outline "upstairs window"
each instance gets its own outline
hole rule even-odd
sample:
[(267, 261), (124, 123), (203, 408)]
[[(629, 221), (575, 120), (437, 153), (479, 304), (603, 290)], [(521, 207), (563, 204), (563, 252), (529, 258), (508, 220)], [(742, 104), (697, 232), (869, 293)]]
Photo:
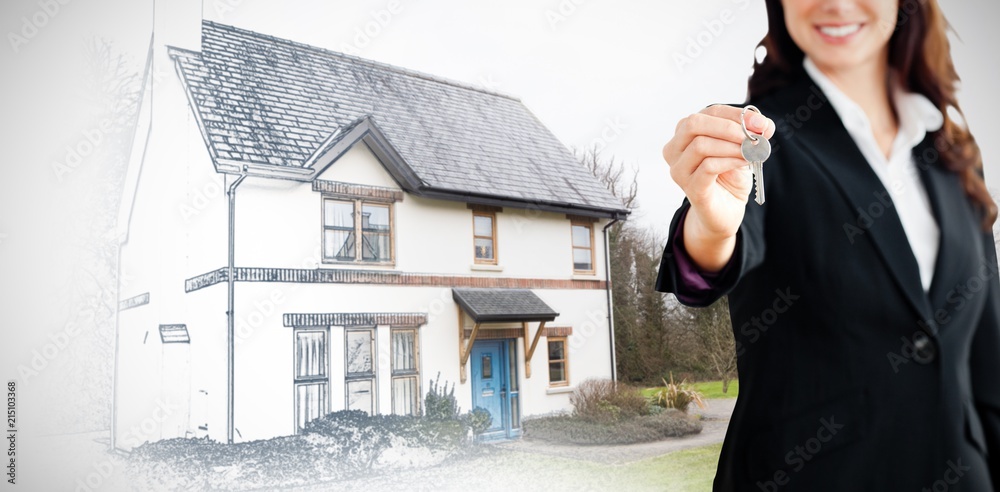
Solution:
[(392, 214), (392, 205), (388, 203), (371, 202), (360, 200), (324, 198), (323, 203), (323, 254), (325, 262), (388, 263), (393, 262)]
[(386, 204), (373, 204), (363, 203), (362, 208), (360, 228), (362, 232), (361, 239), (362, 260), (370, 262), (391, 262), (391, 243), (390, 206)]
[(582, 223), (574, 222), (572, 225), (572, 244), (573, 266), (574, 273), (583, 274), (591, 274), (595, 273), (594, 264), (593, 232), (593, 225), (589, 223)]
[(474, 227), (475, 263), (484, 264), (497, 264), (496, 245), (496, 214), (493, 212), (479, 211), (473, 211)]
[(356, 239), (354, 220), (354, 202), (346, 202), (327, 199), (324, 203), (324, 258), (328, 260), (343, 261), (355, 261)]

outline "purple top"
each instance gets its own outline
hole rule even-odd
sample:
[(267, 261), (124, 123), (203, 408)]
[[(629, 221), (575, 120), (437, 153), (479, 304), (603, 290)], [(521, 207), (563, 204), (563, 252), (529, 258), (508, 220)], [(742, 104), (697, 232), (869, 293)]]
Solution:
[(691, 209), (686, 209), (682, 214), (677, 223), (672, 246), (679, 275), (679, 288), (676, 297), (685, 304), (690, 304), (702, 302), (715, 296), (719, 290), (717, 283), (719, 279), (724, 277), (734, 262), (735, 254), (721, 271), (713, 273), (700, 270), (684, 248), (682, 234), (687, 213)]

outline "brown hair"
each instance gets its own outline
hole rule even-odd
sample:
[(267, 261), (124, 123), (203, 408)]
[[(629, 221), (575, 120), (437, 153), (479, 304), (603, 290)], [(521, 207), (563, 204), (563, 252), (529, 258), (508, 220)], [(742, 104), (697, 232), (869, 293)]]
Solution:
[[(905, 89), (925, 95), (945, 116), (943, 127), (933, 135), (944, 167), (960, 176), (966, 193), (983, 212), (982, 225), (985, 230), (990, 230), (998, 214), (996, 204), (990, 195), (982, 175), (982, 158), (979, 148), (969, 130), (950, 118), (949, 108), (964, 118), (956, 98), (956, 84), (959, 80), (952, 61), (947, 33), (948, 25), (936, 0), (900, 0), (896, 28), (889, 41), (889, 65), (898, 72)], [(766, 55), (762, 61), (755, 61), (754, 70), (749, 79), (748, 90), (750, 98), (757, 98), (788, 84), (801, 73), (804, 54), (792, 39), (785, 24), (784, 11), (781, 0), (766, 0), (769, 30), (759, 45), (766, 49)]]

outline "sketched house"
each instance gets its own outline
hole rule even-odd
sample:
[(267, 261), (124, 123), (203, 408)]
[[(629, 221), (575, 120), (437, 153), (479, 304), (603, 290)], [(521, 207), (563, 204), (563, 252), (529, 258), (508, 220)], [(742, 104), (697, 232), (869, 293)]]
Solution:
[(569, 392), (585, 378), (613, 378), (614, 362), (606, 249), (606, 227), (629, 213), (518, 99), (427, 75), (200, 19), (200, 2), (157, 2), (155, 29), (119, 223), (121, 278), (114, 393), (113, 443), (119, 450), (170, 437), (205, 436), (227, 443), (295, 434), (308, 421), (335, 410), (356, 409), (371, 413), (419, 414), (430, 380), (454, 383), (461, 409), (486, 408), (494, 415), (488, 438), (516, 437), (523, 417), (570, 410)]

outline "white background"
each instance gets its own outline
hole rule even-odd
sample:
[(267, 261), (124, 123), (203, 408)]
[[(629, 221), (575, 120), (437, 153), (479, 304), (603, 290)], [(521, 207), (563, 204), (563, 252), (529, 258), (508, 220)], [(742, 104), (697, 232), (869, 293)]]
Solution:
[[(392, 14), (389, 0), (345, 1), (204, 0), (204, 18), (339, 51), (343, 51), (518, 96), (568, 146), (582, 149), (601, 143), (606, 157), (614, 157), (640, 172), (639, 207), (631, 218), (665, 235), (668, 222), (683, 196), (671, 181), (660, 153), (679, 118), (715, 102), (738, 103), (744, 99), (754, 48), (767, 30), (763, 0), (680, 1), (518, 0), (475, 2), (452, 0), (403, 0)], [(142, 69), (152, 24), (151, 0), (75, 0), (61, 6), (25, 43), (12, 46), (11, 36), (22, 32), (24, 23), (42, 10), (38, 0), (4, 0), (0, 8), (0, 85), (0, 302), (1, 379), (15, 379), (17, 366), (28, 362), (31, 351), (45, 343), (49, 334), (62, 330), (68, 307), (60, 297), (70, 279), (72, 253), (66, 249), (89, 211), (80, 210), (68, 192), (88, 173), (82, 169), (59, 180), (51, 165), (65, 158), (66, 147), (80, 143), (82, 132), (97, 126), (96, 107), (86, 101), (80, 81), (88, 68), (80, 52), (85, 40), (97, 36), (110, 40), (128, 59), (135, 72)], [(1000, 65), (995, 62), (1000, 32), (994, 25), (1000, 6), (995, 0), (942, 0), (942, 7), (959, 36), (952, 36), (952, 51), (963, 82), (960, 98), (971, 129), (981, 143), (989, 188), (1000, 191), (1000, 110), (995, 91)], [(73, 405), (54, 393), (34, 404)], [(678, 56), (690, 56), (690, 63), (678, 64)], [(45, 422), (26, 422), (44, 431)]]

